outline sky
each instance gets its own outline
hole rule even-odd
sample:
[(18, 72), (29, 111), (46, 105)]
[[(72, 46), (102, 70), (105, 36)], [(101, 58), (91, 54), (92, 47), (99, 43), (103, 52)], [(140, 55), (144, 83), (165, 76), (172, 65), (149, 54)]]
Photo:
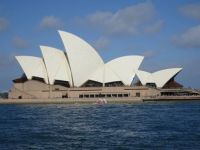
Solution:
[(16, 60), (14, 56), (21, 55), (37, 56), (41, 57), (41, 53), (39, 47), (41, 45), (49, 46), (65, 50), (62, 42), (57, 31), (62, 30), (78, 35), (92, 45), (98, 52), (105, 62), (117, 57), (129, 55), (141, 55), (145, 57), (140, 67), (141, 70), (152, 72), (173, 67), (183, 67), (182, 71), (175, 79), (186, 87), (200, 88), (200, 0), (175, 0), (171, 1), (157, 0), (67, 0), (36, 0), (32, 1), (22, 0), (1, 0), (0, 3), (0, 91), (8, 91), (12, 86), (12, 80), (21, 76), (23, 72)]

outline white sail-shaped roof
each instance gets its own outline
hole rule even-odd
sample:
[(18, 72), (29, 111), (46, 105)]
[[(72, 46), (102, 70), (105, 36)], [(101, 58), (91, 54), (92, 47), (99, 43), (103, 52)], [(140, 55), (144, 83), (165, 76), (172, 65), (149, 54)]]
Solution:
[(52, 85), (54, 84), (55, 80), (67, 81), (71, 85), (72, 85), (72, 81), (70, 68), (66, 57), (63, 51), (59, 50), (55, 48), (44, 46), (40, 46), (41, 51), (43, 56), (47, 71), (49, 79), (49, 83)]
[(104, 83), (104, 79), (105, 65), (102, 65), (102, 66), (96, 69), (88, 78), (88, 80), (91, 80), (102, 83), (103, 85)]
[(105, 68), (104, 79), (104, 83), (107, 83), (119, 81), (123, 82), (120, 78), (118, 74), (116, 74), (108, 65), (104, 65), (107, 66)]
[(120, 57), (110, 61), (105, 65), (107, 66), (120, 78), (120, 82), (121, 81), (126, 85), (131, 85), (132, 81), (135, 76), (135, 74), (143, 60), (144, 57), (142, 56), (123, 56), (125, 57)]
[(140, 80), (143, 85), (146, 85), (148, 83), (155, 83), (157, 87), (162, 88), (166, 83), (180, 72), (183, 68), (174, 68), (162, 70), (152, 73), (147, 72), (139, 70), (138, 69), (144, 57), (142, 56), (126, 56), (114, 59), (105, 64), (102, 59), (94, 48), (89, 44), (85, 41), (79, 37), (73, 34), (66, 32), (62, 31), (58, 31), (63, 42), (64, 46), (66, 50), (66, 56), (64, 52), (52, 47), (42, 46), (40, 47), (43, 55), (44, 60), (40, 58), (36, 57), (28, 56), (17, 56), (16, 58), (20, 64), (26, 75), (29, 80), (33, 77), (39, 77), (44, 79), (47, 84), (54, 85), (55, 80), (68, 81), (71, 87), (79, 87), (83, 85), (89, 80), (97, 81), (104, 85), (111, 82), (121, 81), (125, 85), (130, 86), (136, 73)]
[(110, 61), (104, 65), (98, 68), (94, 73), (89, 76), (89, 80), (93, 80), (102, 83), (107, 83), (111, 82), (120, 81), (126, 85), (131, 85), (131, 83), (133, 79), (135, 76), (135, 74), (139, 67), (143, 59), (143, 56), (124, 56)]
[(148, 83), (155, 83), (158, 88), (162, 88), (167, 82), (179, 73), (182, 69), (183, 68), (169, 68), (171, 69), (166, 69), (162, 70), (152, 73), (147, 72), (139, 70), (138, 70), (136, 74), (137, 74), (138, 77), (142, 84), (142, 85), (146, 85)]
[(36, 77), (43, 78), (46, 83), (48, 84), (48, 78), (45, 66), (43, 61), (42, 58), (30, 56), (16, 56), (16, 58), (23, 70), (27, 78), (30, 80), (33, 78), (31, 77)]
[(161, 70), (153, 73), (153, 78), (155, 79), (157, 87), (162, 87), (172, 78), (179, 73), (182, 69), (183, 68), (171, 68), (169, 69)]
[(89, 75), (91, 75), (97, 68), (101, 67), (104, 63), (103, 61), (95, 49), (85, 41), (75, 35), (72, 34), (67, 32), (62, 31), (58, 31), (60, 35), (66, 50), (69, 62), (71, 69), (73, 80), (74, 86), (80, 86), (88, 80)]
[(146, 85), (146, 83), (155, 83), (155, 80), (153, 78), (151, 73), (144, 71), (140, 70), (139, 69), (136, 73), (139, 79), (142, 84), (142, 85)]
[(117, 81), (121, 81), (121, 80), (118, 75), (113, 72), (109, 67), (110, 66), (104, 65), (103, 65), (100, 67), (91, 74), (88, 79), (91, 80), (99, 82), (103, 84)]

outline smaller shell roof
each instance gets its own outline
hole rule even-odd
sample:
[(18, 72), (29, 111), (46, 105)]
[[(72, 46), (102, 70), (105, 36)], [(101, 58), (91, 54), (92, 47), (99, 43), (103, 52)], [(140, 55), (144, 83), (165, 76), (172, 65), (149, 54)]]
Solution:
[(42, 58), (31, 56), (16, 56), (16, 58), (24, 72), (27, 78), (30, 80), (33, 78), (31, 77), (38, 77), (43, 78), (46, 83), (48, 84), (49, 82), (48, 83), (48, 78), (46, 70), (45, 65)]
[(135, 77), (135, 74), (138, 69), (144, 58), (143, 56), (132, 55), (130, 56), (125, 56), (117, 58), (112, 60), (105, 64), (111, 69), (119, 78), (121, 82), (122, 81), (125, 85), (130, 86), (134, 77)]
[(183, 68), (168, 68), (170, 69), (166, 69), (158, 71), (157, 72), (151, 73), (144, 71), (138, 70), (136, 74), (137, 74), (138, 77), (142, 84), (142, 85), (146, 85), (148, 83), (155, 83), (158, 88), (162, 88), (167, 82), (178, 74), (182, 69)]
[(52, 47), (44, 46), (40, 46), (40, 47), (44, 60), (46, 66), (49, 79), (50, 84), (54, 85), (55, 80), (67, 81), (71, 85), (72, 85), (72, 81), (70, 68), (65, 55), (64, 52), (58, 49)]

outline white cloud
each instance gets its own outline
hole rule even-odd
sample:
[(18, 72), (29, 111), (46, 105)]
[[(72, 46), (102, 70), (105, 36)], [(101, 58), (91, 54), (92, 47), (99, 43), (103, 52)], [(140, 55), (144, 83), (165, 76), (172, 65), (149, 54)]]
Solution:
[(18, 49), (24, 49), (29, 47), (29, 46), (28, 42), (24, 39), (20, 37), (14, 37), (13, 40), (13, 46)]
[(185, 5), (180, 8), (180, 12), (184, 15), (195, 19), (200, 19), (200, 3), (195, 3), (197, 4), (191, 4)]
[(54, 16), (47, 16), (43, 18), (40, 23), (40, 27), (43, 29), (49, 28), (53, 28), (54, 30), (54, 28), (59, 29), (57, 28), (62, 28), (64, 24), (62, 20), (61, 19)]
[[(154, 20), (156, 15), (156, 11), (153, 4), (152, 3), (148, 1), (148, 2), (141, 3), (124, 8), (119, 10), (115, 12), (102, 12), (100, 11), (93, 14), (91, 14), (80, 20), (88, 26), (99, 30), (104, 32), (105, 33), (113, 35), (134, 35), (139, 33), (144, 30), (145, 26)], [(161, 27), (162, 22), (159, 22), (159, 24), (155, 26), (154, 24), (154, 31), (156, 31), (156, 28)], [(153, 26), (152, 29), (150, 30), (153, 30)]]
[(146, 27), (145, 30), (146, 33), (155, 33), (160, 32), (162, 28), (164, 25), (164, 21), (162, 20), (160, 20), (158, 21), (153, 24)]
[(110, 41), (106, 38), (104, 37), (100, 37), (98, 40), (94, 41), (92, 45), (97, 49), (95, 50), (103, 50), (107, 49), (110, 43)]
[(178, 47), (189, 48), (200, 48), (200, 25), (197, 26), (193, 27), (192, 27), (187, 30), (181, 34), (177, 36), (176, 35), (173, 39), (174, 44), (178, 46)]
[(8, 22), (7, 19), (6, 19), (2, 17), (0, 17), (0, 32), (6, 30), (8, 26)]

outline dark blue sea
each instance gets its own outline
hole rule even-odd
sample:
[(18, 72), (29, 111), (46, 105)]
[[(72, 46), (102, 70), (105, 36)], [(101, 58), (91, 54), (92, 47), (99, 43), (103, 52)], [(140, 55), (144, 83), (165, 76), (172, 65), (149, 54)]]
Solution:
[(195, 101), (191, 102), (149, 102), (133, 104), (119, 104), (97, 105), (25, 105), (0, 105), (0, 150), (13, 150), (42, 149), (51, 150), (90, 149), (94, 150), (99, 149), (104, 150), (152, 149), (189, 149), (196, 150), (200, 149), (200, 101)]

